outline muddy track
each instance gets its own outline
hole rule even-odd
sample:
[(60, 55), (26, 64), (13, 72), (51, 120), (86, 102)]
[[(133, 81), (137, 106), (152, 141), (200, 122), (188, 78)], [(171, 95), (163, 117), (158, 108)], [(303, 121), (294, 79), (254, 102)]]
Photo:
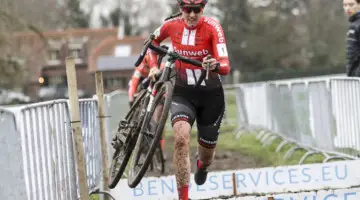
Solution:
[[(255, 158), (239, 151), (232, 150), (228, 150), (217, 148), (215, 158), (213, 165), (208, 170), (212, 171), (233, 170), (238, 169), (254, 168), (265, 167), (266, 165), (262, 161)], [(173, 148), (174, 138), (169, 136), (166, 140), (165, 149), (166, 149), (165, 153), (166, 157), (166, 168), (164, 176), (169, 175), (174, 175), (174, 168), (172, 162)], [(191, 147), (191, 169), (193, 173), (195, 169), (195, 159), (197, 149), (195, 145)], [(145, 176), (161, 176), (161, 173), (148, 171)], [(191, 138), (194, 139), (196, 138)]]

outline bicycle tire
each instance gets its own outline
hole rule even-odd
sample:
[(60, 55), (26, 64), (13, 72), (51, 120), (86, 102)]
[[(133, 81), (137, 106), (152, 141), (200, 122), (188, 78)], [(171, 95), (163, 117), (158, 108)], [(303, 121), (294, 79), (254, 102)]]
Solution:
[[(158, 164), (154, 164), (154, 166), (155, 170), (153, 171), (157, 170), (158, 171), (162, 174), (166, 173), (165, 172), (165, 161), (162, 148), (161, 149), (160, 143), (155, 151), (154, 158), (153, 157), (153, 162), (154, 162)], [(160, 166), (160, 169), (159, 169), (155, 167)]]
[(150, 171), (156, 172), (160, 172), (160, 174), (164, 174), (165, 170), (165, 160), (163, 154), (163, 152), (161, 148), (160, 143), (159, 145), (156, 149), (154, 153), (154, 155), (149, 167), (150, 167)]
[[(140, 133), (138, 137), (130, 165), (128, 180), (128, 186), (131, 188), (135, 188), (140, 182), (142, 178), (145, 174), (152, 160), (155, 151), (159, 144), (160, 139), (167, 119), (171, 104), (173, 91), (173, 85), (170, 81), (166, 81), (160, 88), (154, 98), (150, 111), (144, 120)], [(135, 172), (136, 160), (141, 153), (140, 148), (144, 146), (142, 143), (144, 136), (144, 132), (147, 127), (146, 125), (149, 124), (152, 117), (154, 113), (158, 103), (159, 103), (163, 96), (163, 92), (165, 92), (165, 100), (161, 114), (160, 119), (157, 124), (159, 124), (155, 131), (154, 136), (144, 159), (143, 165), (140, 168), (138, 172)]]
[[(109, 171), (109, 180), (108, 185), (110, 189), (111, 189), (115, 188), (122, 176), (125, 170), (136, 143), (138, 134), (134, 134), (136, 138), (131, 138), (129, 142), (129, 144), (126, 149), (124, 149), (124, 145), (115, 149), (115, 152), (113, 153), (111, 165)], [(146, 93), (146, 91), (143, 91), (135, 100), (132, 106), (128, 112), (125, 118), (125, 121), (129, 121), (129, 124), (131, 124), (134, 118), (136, 120), (141, 111), (143, 104), (143, 100)], [(118, 167), (114, 167), (119, 163), (115, 160), (122, 151), (124, 155), (117, 172), (115, 171)], [(128, 134), (128, 136), (132, 135), (132, 131), (140, 131), (141, 126), (142, 122), (139, 122), (136, 128), (132, 129)], [(119, 124), (119, 128), (118, 131), (125, 131), (123, 128), (122, 130)], [(137, 114), (135, 113), (138, 112)]]

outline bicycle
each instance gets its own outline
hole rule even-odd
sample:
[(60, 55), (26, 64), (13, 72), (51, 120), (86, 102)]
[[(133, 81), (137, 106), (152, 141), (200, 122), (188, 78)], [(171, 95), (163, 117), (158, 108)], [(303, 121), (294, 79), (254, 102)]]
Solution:
[[(138, 134), (141, 128), (141, 123), (144, 117), (144, 113), (140, 114), (144, 109), (146, 105), (144, 98), (149, 96), (146, 96), (150, 81), (147, 77), (140, 83), (140, 91), (136, 95), (130, 109), (126, 115), (124, 119), (119, 122), (118, 129), (113, 139), (112, 145), (115, 150), (112, 156), (112, 160), (109, 172), (109, 180), (108, 185), (110, 189), (114, 189), (117, 184), (121, 178), (126, 168), (132, 152), (135, 146), (135, 142), (137, 141)], [(153, 168), (159, 170), (162, 174), (165, 169), (165, 164), (162, 156), (156, 156), (163, 159), (155, 162), (154, 163), (162, 168), (157, 167)], [(159, 66), (162, 61), (163, 56), (159, 56), (158, 62)], [(135, 65), (137, 67), (141, 62)], [(166, 45), (162, 47), (167, 48)]]
[[(115, 144), (113, 145), (116, 150), (113, 156), (112, 163), (110, 169), (110, 176), (109, 187), (114, 188), (120, 179), (126, 167), (132, 153), (134, 153), (130, 166), (128, 181), (128, 185), (132, 188), (136, 187), (141, 180), (148, 168), (153, 157), (154, 152), (159, 145), (160, 137), (167, 119), (172, 99), (174, 76), (170, 77), (173, 70), (176, 59), (202, 68), (202, 62), (184, 57), (177, 53), (164, 48), (153, 45), (152, 42), (155, 37), (153, 33), (146, 41), (144, 47), (135, 65), (137, 67), (143, 60), (148, 47), (158, 53), (160, 57), (169, 56), (165, 66), (156, 76), (156, 81), (151, 81), (147, 89), (142, 91), (134, 102), (130, 110), (124, 119), (119, 124), (119, 128), (114, 140)], [(201, 71), (202, 72), (194, 87), (198, 87), (209, 73), (209, 69)], [(153, 116), (158, 105), (162, 106), (160, 115), (156, 115), (158, 118), (155, 123), (151, 123)], [(148, 139), (152, 139), (148, 146), (144, 144)], [(118, 158), (122, 155), (122, 161), (118, 164)], [(142, 157), (142, 151), (145, 151), (145, 155)], [(157, 127), (154, 127), (157, 123)], [(150, 130), (148, 126), (150, 124)]]
[[(129, 187), (133, 188), (137, 186), (146, 172), (150, 162), (152, 159), (156, 148), (159, 143), (160, 137), (168, 117), (170, 107), (172, 100), (172, 96), (175, 76), (171, 74), (176, 74), (175, 65), (175, 61), (179, 60), (202, 68), (202, 62), (184, 57), (173, 51), (156, 46), (152, 44), (153, 36), (150, 36), (149, 40), (145, 43), (143, 51), (139, 58), (138, 62), (136, 64), (140, 63), (144, 54), (149, 48), (161, 56), (168, 56), (165, 66), (158, 75), (158, 79), (151, 90), (152, 95), (150, 96), (150, 100), (148, 105), (148, 109), (141, 128), (139, 136), (138, 136), (132, 159), (130, 165), (128, 180)], [(203, 70), (194, 87), (198, 87), (208, 75), (209, 69)]]
[[(164, 174), (165, 172), (165, 157), (160, 142), (158, 146), (156, 149), (152, 161), (151, 159), (150, 168), (151, 168), (150, 170), (154, 172), (159, 172), (160, 174)], [(150, 80), (147, 78), (145, 78), (141, 83), (140, 90), (148, 89), (146, 88), (148, 87)], [(159, 66), (161, 62), (163, 57), (161, 56), (159, 56), (158, 62)], [(164, 45), (161, 47), (168, 49), (168, 47)]]
[[(165, 164), (166, 160), (165, 159), (165, 155), (163, 154), (163, 150), (161, 144), (159, 144), (155, 151), (153, 159), (150, 164), (150, 171), (158, 173), (162, 175), (165, 173)], [(149, 80), (145, 79), (139, 85), (135, 94), (134, 97), (135, 98), (137, 97), (141, 90), (147, 89), (148, 81)]]
[[(112, 156), (112, 160), (109, 172), (109, 180), (108, 185), (110, 189), (114, 189), (117, 184), (121, 178), (125, 170), (131, 155), (133, 149), (134, 149), (141, 126), (141, 124), (144, 114), (140, 114), (141, 111), (143, 111), (145, 104), (144, 98), (147, 93), (147, 88), (149, 87), (150, 81), (148, 78), (145, 78), (138, 87), (140, 91), (136, 94), (133, 102), (129, 110), (124, 119), (119, 122), (118, 129), (113, 139), (112, 145), (115, 150)], [(161, 165), (161, 169), (155, 168), (156, 169), (163, 173), (165, 169), (165, 165), (164, 160), (161, 160), (160, 167)], [(158, 63), (162, 62), (163, 57), (159, 55)], [(159, 160), (155, 163), (158, 164)]]
[(151, 171), (159, 172), (160, 174), (164, 174), (165, 172), (165, 160), (164, 156), (163, 151), (160, 145), (158, 145), (158, 146), (155, 150), (153, 158), (151, 161), (150, 165)]

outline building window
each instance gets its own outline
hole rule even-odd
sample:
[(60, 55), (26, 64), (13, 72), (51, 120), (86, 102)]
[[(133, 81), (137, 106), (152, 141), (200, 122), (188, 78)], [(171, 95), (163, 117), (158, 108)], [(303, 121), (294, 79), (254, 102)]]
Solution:
[(108, 89), (111, 88), (120, 88), (121, 86), (121, 79), (118, 77), (108, 77), (104, 79), (104, 88)]
[(80, 54), (81, 50), (79, 49), (71, 49), (70, 52), (70, 56), (74, 57), (75, 58), (80, 58)]
[(122, 85), (123, 89), (127, 88), (128, 86), (128, 78), (124, 77), (122, 77), (121, 80)]
[(48, 78), (49, 80), (49, 85), (62, 85), (66, 83), (65, 77), (63, 76), (53, 76)]
[(51, 50), (48, 52), (49, 56), (49, 60), (60, 60), (60, 50)]
[(115, 56), (120, 57), (127, 57), (131, 55), (132, 49), (131, 45), (117, 45), (115, 48)]

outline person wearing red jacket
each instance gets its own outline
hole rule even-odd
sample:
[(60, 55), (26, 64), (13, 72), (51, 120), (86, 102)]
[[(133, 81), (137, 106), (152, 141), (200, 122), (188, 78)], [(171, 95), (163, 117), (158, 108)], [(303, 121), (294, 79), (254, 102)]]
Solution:
[[(175, 174), (179, 198), (181, 200), (188, 200), (188, 193), (190, 178), (190, 159), (189, 155), (190, 143), (190, 135), (193, 123), (196, 119), (198, 134), (198, 147), (196, 167), (196, 171), (194, 175), (195, 183), (200, 186), (205, 183), (207, 178), (208, 168), (213, 162), (215, 150), (221, 124), (225, 109), (224, 91), (221, 82), (220, 75), (227, 75), (230, 71), (230, 67), (225, 37), (223, 30), (220, 24), (212, 18), (203, 16), (203, 10), (207, 4), (207, 0), (177, 0), (180, 10), (180, 14), (167, 19), (158, 29), (154, 31), (155, 38), (153, 44), (158, 45), (167, 38), (171, 39), (173, 50), (183, 56), (202, 61), (203, 69), (180, 61), (175, 62), (175, 68), (177, 72), (170, 112), (175, 141), (174, 142), (174, 152), (173, 159), (175, 167)], [(157, 54), (151, 50), (149, 61), (150, 69), (149, 77), (154, 78), (154, 75), (159, 71), (157, 65)], [(193, 87), (201, 74), (201, 70), (205, 69), (208, 63), (210, 66), (210, 71), (208, 79), (203, 81), (197, 89)], [(211, 54), (211, 58), (207, 57)]]

